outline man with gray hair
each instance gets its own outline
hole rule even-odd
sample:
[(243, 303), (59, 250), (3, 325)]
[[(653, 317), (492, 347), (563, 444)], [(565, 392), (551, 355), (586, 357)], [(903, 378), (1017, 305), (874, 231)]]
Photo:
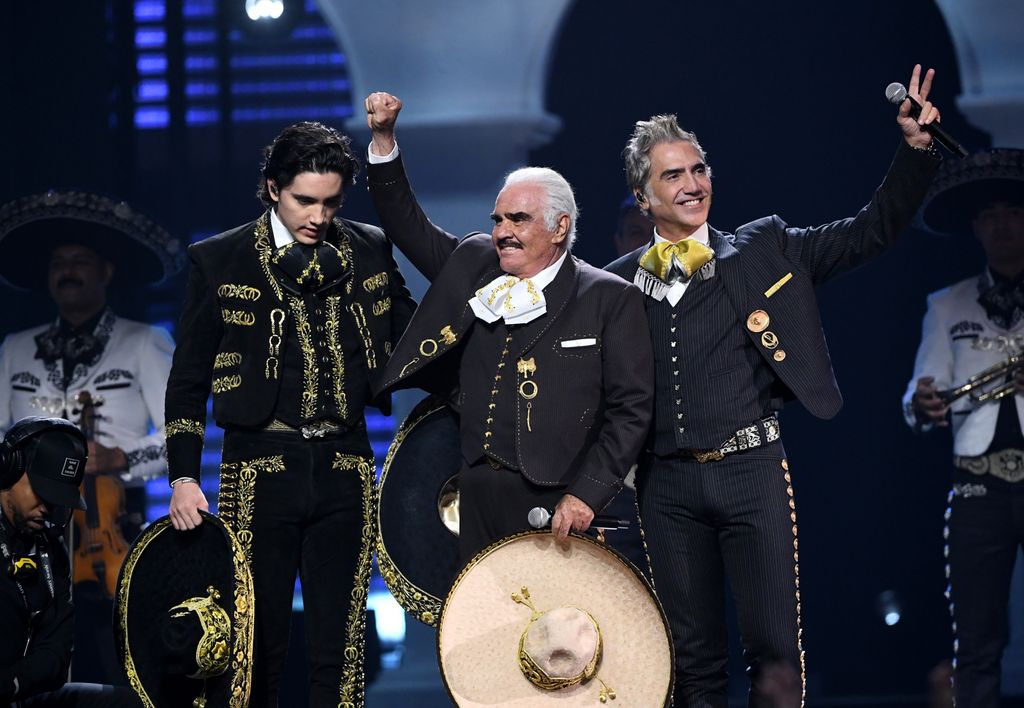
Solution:
[(393, 132), (402, 103), (387, 93), (373, 93), (365, 100), (372, 137), (368, 163), (368, 185), (386, 234), (432, 284), (381, 377), (383, 391), (416, 387), (447, 397), (459, 414), (463, 467), (460, 473), (460, 553), (463, 563), (494, 541), (528, 528), (527, 515), (533, 507), (553, 508), (552, 530), (561, 537), (588, 529), (593, 517), (615, 496), (644, 442), (651, 414), (653, 375), (650, 335), (644, 321), (643, 294), (633, 285), (570, 256), (578, 214), (571, 187), (562, 176), (549, 168), (527, 167), (510, 173), (495, 202), (492, 234), (473, 233), (461, 240), (430, 223), (417, 203), (407, 179)]
[[(733, 591), (746, 663), (754, 683), (749, 705), (801, 705), (805, 694), (795, 500), (777, 415), (785, 400), (797, 398), (815, 417), (833, 418), (842, 404), (825, 343), (814, 291), (815, 286), (882, 253), (910, 223), (940, 162), (923, 124), (938, 120), (938, 112), (927, 100), (934, 71), (921, 78), (920, 65), (913, 72), (909, 91), (922, 105), (920, 121), (911, 116), (907, 100), (896, 117), (904, 136), (887, 176), (868, 205), (854, 217), (813, 228), (792, 228), (775, 215), (741, 226), (730, 236), (707, 225), (712, 195), (711, 170), (696, 136), (681, 129), (673, 115), (639, 122), (624, 152), (629, 187), (656, 227), (652, 242), (608, 265), (606, 269), (632, 281), (642, 289), (655, 353), (656, 389), (652, 430), (636, 476), (638, 506), (656, 588), (671, 624), (676, 654), (676, 705), (694, 708), (727, 707), (727, 638), (725, 616), (725, 577)], [(761, 688), (765, 671), (793, 675), (792, 694), (784, 703), (774, 703)]]

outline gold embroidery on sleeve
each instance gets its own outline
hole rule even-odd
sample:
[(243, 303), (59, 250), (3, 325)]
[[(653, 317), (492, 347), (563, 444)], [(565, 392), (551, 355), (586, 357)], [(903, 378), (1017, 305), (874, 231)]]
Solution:
[(188, 433), (199, 436), (201, 438), (204, 436), (205, 426), (203, 422), (197, 420), (187, 419), (176, 419), (166, 423), (165, 430), (166, 438), (170, 438), (175, 435)]

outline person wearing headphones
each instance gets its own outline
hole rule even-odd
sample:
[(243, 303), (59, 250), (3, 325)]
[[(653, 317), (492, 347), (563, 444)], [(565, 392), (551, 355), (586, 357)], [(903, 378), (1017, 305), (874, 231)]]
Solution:
[(61, 535), (73, 509), (86, 509), (79, 490), (87, 460), (87, 444), (84, 436), (74, 424), (60, 418), (28, 417), (11, 426), (0, 445), (0, 602), (0, 706), (13, 702), (22, 707), (63, 706), (132, 706), (138, 704), (129, 690), (106, 686), (66, 683), (73, 645), (70, 561)]

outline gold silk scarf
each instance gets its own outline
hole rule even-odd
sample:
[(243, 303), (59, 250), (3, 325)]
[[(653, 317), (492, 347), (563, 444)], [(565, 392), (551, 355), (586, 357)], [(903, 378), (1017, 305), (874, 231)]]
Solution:
[(683, 272), (684, 276), (688, 279), (714, 257), (714, 251), (709, 247), (693, 239), (684, 239), (676, 243), (664, 242), (656, 243), (644, 253), (639, 262), (641, 267), (664, 282), (668, 282), (672, 271), (673, 263)]

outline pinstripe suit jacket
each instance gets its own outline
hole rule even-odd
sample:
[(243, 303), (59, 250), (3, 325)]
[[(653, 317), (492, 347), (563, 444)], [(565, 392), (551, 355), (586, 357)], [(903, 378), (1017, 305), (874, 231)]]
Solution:
[[(831, 365), (814, 290), (816, 286), (867, 261), (885, 251), (910, 224), (938, 168), (939, 160), (923, 151), (913, 150), (902, 140), (889, 170), (870, 202), (856, 216), (813, 228), (793, 228), (777, 216), (765, 217), (739, 227), (733, 235), (710, 229), (710, 244), (717, 256), (716, 276), (721, 278), (737, 317), (737, 326), (743, 327), (780, 381), (815, 417), (829, 419), (842, 408), (842, 398)], [(632, 281), (645, 246), (609, 264), (606, 269)], [(765, 311), (769, 319), (767, 330), (775, 334), (778, 345), (770, 349), (763, 344), (762, 333), (747, 326), (752, 312)]]

